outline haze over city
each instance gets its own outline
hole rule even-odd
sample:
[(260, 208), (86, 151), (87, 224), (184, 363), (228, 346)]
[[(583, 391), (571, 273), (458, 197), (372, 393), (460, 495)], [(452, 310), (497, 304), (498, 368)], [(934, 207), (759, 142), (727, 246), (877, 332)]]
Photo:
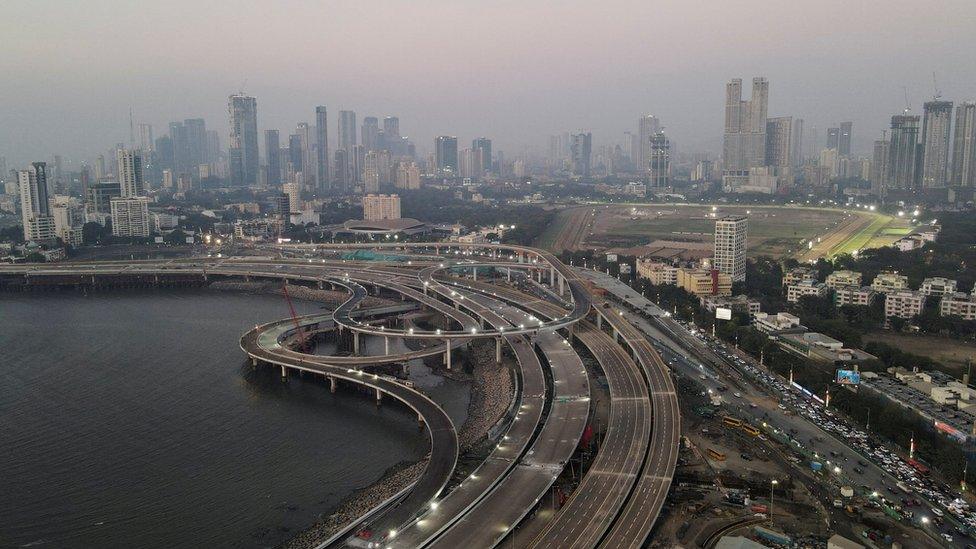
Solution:
[(202, 117), (226, 139), (226, 97), (240, 89), (259, 99), (259, 128), (286, 128), (312, 118), (314, 105), (354, 110), (361, 115), (399, 115), (404, 132), (425, 152), (435, 135), (490, 136), (504, 151), (544, 153), (546, 135), (581, 129), (592, 131), (597, 142), (619, 141), (640, 113), (660, 117), (678, 150), (721, 152), (723, 83), (738, 75), (761, 75), (770, 80), (770, 116), (796, 115), (821, 131), (843, 119), (855, 122), (854, 149), (865, 153), (893, 114), (905, 108), (905, 91), (915, 112), (933, 95), (933, 71), (945, 97), (972, 101), (976, 80), (975, 4), (964, 0), (925, 3), (901, 1), (702, 2), (655, 1), (565, 2), (466, 2), (427, 0), (416, 2), (250, 2), (232, 6), (179, 0), (158, 5), (105, 0), (82, 2), (12, 0), (4, 3), (4, 55), (0, 57), (0, 147), (12, 164), (60, 153), (70, 162), (92, 157), (114, 143), (128, 141), (130, 107), (135, 120), (161, 128), (171, 120)]

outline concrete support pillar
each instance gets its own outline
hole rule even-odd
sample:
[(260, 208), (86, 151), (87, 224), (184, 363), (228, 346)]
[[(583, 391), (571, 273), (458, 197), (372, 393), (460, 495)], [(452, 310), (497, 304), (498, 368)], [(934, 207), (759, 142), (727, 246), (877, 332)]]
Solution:
[(353, 332), (354, 346), (353, 352), (355, 356), (360, 354), (360, 336), (359, 332)]
[(425, 296), (428, 295), (428, 286), (429, 285), (425, 284), (423, 286), (423, 292)]
[(615, 342), (619, 342), (619, 331), (615, 328), (613, 328), (613, 337)]
[(424, 419), (423, 417), (419, 412), (417, 416), (419, 426), (423, 426), (424, 424)]
[(556, 272), (554, 267), (550, 267), (550, 286), (553, 287), (555, 286), (555, 276)]
[(281, 377), (283, 381), (287, 379), (287, 370), (286, 366), (282, 365), (281, 368)]
[(537, 272), (537, 280), (540, 285), (542, 282), (542, 280), (543, 274), (541, 269), (538, 269)]
[(598, 329), (602, 329), (603, 321), (603, 316), (598, 313), (597, 312), (596, 324)]
[(330, 391), (331, 393), (335, 393), (337, 388), (337, 382), (336, 378), (332, 377), (329, 377), (330, 385)]
[(477, 267), (474, 267), (472, 272), (474, 281), (477, 282), (477, 271), (478, 271)]
[(384, 352), (385, 356), (390, 354), (389, 347), (389, 336), (384, 336)]
[(252, 367), (257, 367), (258, 365), (258, 360), (256, 357), (252, 357), (251, 360)]
[(559, 275), (559, 292), (560, 296), (564, 295), (565, 291), (565, 279), (566, 278), (561, 275)]
[(502, 361), (502, 340), (501, 336), (496, 338), (495, 354), (495, 358), (496, 364), (500, 364)]
[(376, 388), (375, 390), (376, 398), (376, 402), (378, 406), (381, 403), (382, 397), (382, 391), (378, 388)]
[(511, 268), (506, 268), (506, 278), (508, 282), (511, 282)]
[(323, 281), (319, 280), (317, 283), (318, 288), (319, 290), (323, 290), (324, 285)]
[(450, 370), (452, 366), (451, 357), (451, 342), (448, 338), (445, 341), (445, 355), (444, 362), (448, 370)]

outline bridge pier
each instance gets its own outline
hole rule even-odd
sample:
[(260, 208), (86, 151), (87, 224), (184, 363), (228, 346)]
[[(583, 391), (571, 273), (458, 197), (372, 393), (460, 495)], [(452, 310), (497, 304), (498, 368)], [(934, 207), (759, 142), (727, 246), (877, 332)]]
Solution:
[(596, 319), (596, 324), (598, 329), (602, 329), (603, 323), (603, 316), (598, 313), (597, 312)]
[(496, 337), (495, 354), (495, 360), (496, 364), (500, 364), (502, 360), (502, 337)]
[(258, 359), (255, 357), (251, 357), (251, 364), (252, 368), (256, 368), (258, 365)]
[(319, 290), (323, 290), (324, 285), (323, 281), (319, 280), (317, 283), (318, 288)]
[(418, 424), (422, 427), (424, 424), (424, 419), (423, 417), (419, 412), (417, 416), (418, 420)]
[(382, 398), (382, 391), (378, 388), (375, 389), (376, 399), (376, 405), (380, 405)]
[(561, 275), (559, 277), (559, 292), (560, 296), (563, 296), (565, 292), (565, 279), (566, 278)]
[(450, 339), (445, 339), (445, 348), (444, 363), (449, 371), (452, 367), (451, 358), (451, 343)]
[(337, 388), (337, 379), (334, 377), (329, 376), (330, 388), (330, 392), (334, 394), (336, 392)]
[(506, 278), (508, 282), (511, 282), (511, 268), (506, 268)]
[(554, 267), (550, 267), (550, 287), (555, 287), (555, 269)]
[(390, 354), (389, 347), (389, 336), (384, 336), (384, 352), (385, 356)]
[(286, 381), (287, 379), (287, 367), (283, 365), (281, 367), (281, 375), (282, 381)]
[(615, 343), (619, 343), (619, 331), (615, 328), (613, 328), (613, 335), (614, 341)]
[(477, 271), (478, 271), (477, 267), (474, 267), (473, 270), (473, 279), (476, 283), (477, 281)]
[(355, 356), (360, 354), (360, 336), (359, 332), (353, 332), (353, 348), (354, 346), (353, 352)]

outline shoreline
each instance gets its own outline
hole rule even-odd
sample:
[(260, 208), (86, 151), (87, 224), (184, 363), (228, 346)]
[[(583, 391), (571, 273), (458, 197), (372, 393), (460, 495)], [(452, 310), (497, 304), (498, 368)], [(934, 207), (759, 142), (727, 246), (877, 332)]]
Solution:
[[(458, 429), (459, 449), (459, 458), (469, 451), (475, 449), (486, 440), (488, 430), (505, 414), (514, 395), (511, 379), (507, 367), (495, 365), (493, 344), (471, 344), (468, 356), (473, 371), (468, 375), (459, 369), (448, 371), (436, 366), (432, 373), (446, 378), (469, 383), (470, 396), (467, 416), (463, 425)], [(424, 459), (413, 463), (405, 461), (391, 467), (373, 484), (356, 490), (341, 501), (329, 515), (319, 520), (289, 539), (277, 545), (276, 549), (311, 549), (384, 501), (398, 493), (422, 474), (429, 458), (429, 454)]]

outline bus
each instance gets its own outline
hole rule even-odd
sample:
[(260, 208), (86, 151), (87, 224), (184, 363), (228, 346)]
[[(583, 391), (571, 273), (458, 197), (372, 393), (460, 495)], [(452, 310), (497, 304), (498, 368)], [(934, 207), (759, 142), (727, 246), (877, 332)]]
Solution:
[(707, 449), (707, 454), (708, 458), (714, 461), (726, 461), (726, 455), (713, 449)]
[(743, 423), (740, 427), (742, 431), (754, 437), (759, 435), (760, 433), (759, 429), (751, 425)]
[(741, 427), (743, 423), (742, 420), (728, 416), (723, 416), (722, 420), (725, 425), (732, 427)]
[(920, 474), (923, 475), (927, 475), (929, 472), (929, 468), (924, 464), (920, 461), (915, 459), (910, 459), (906, 462)]

